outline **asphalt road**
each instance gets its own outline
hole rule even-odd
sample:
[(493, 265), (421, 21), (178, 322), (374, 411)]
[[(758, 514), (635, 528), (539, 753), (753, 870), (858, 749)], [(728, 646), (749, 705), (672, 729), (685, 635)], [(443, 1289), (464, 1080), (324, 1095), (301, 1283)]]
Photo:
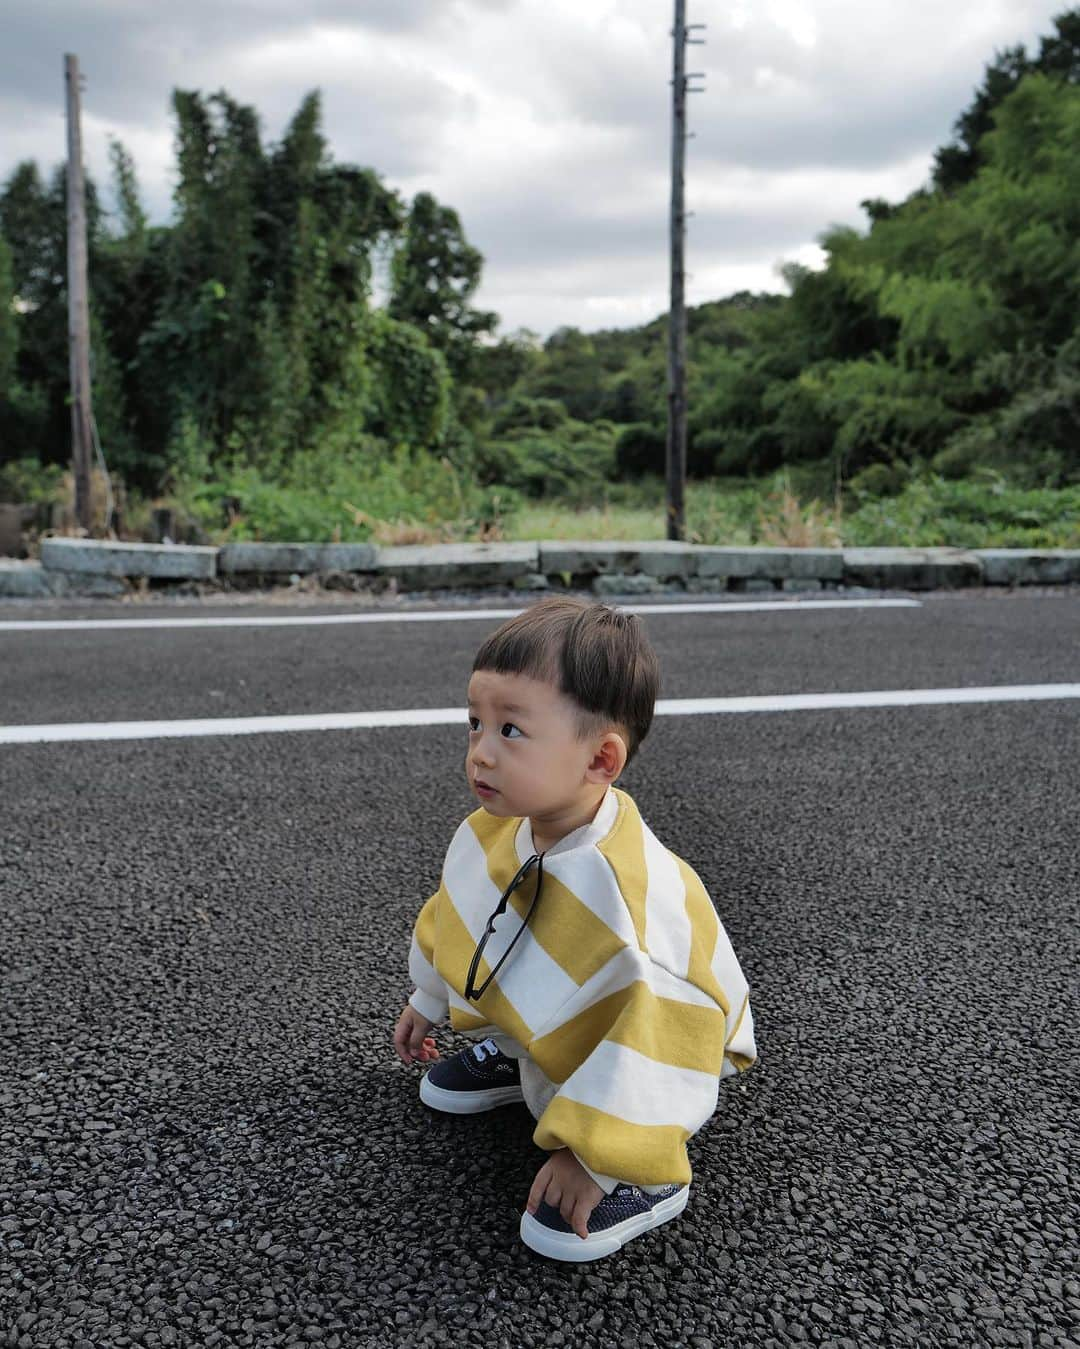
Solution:
[[(762, 1059), (751, 1072), (723, 1086), (718, 1114), (690, 1145), (695, 1178), (686, 1215), (607, 1260), (576, 1268), (543, 1261), (517, 1242), (517, 1217), (541, 1160), (524, 1106), (461, 1120), (428, 1112), (389, 1038), (407, 992), (407, 942), (415, 910), (436, 884), (446, 842), (471, 803), (461, 775), (462, 732), (444, 727), (0, 747), (0, 1347), (207, 1346), (649, 1346), (1080, 1345), (1080, 1170), (1077, 1166), (1080, 1011), (1080, 701), (1051, 702), (661, 718), (624, 782), (661, 838), (697, 868), (714, 898), (751, 982)], [(0, 725), (445, 706), (461, 699), (472, 653), (491, 621), (363, 626), (0, 634)], [(1080, 680), (1080, 596), (928, 596), (913, 609), (649, 616), (670, 697), (1069, 682)], [(72, 616), (150, 616), (156, 609), (100, 605)], [(0, 618), (56, 617), (61, 610), (8, 605)]]

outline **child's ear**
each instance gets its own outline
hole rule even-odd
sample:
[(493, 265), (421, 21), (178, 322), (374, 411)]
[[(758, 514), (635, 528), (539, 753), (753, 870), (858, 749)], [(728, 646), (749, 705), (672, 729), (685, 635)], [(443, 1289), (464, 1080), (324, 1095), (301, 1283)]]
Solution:
[(597, 746), (586, 771), (586, 779), (591, 782), (609, 785), (617, 780), (625, 767), (629, 755), (626, 743), (622, 736), (614, 730), (610, 730), (605, 733)]

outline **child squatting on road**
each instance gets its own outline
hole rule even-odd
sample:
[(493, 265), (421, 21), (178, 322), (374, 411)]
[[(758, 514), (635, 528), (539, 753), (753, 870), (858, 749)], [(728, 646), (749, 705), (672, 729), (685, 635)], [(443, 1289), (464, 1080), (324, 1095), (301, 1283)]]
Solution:
[[(479, 648), (468, 688), (467, 779), (481, 806), (459, 826), (448, 848), (439, 889), (421, 909), (412, 940), (408, 970), (415, 989), (397, 1023), (393, 1043), (403, 1063), (433, 1063), (420, 1084), (420, 1097), (430, 1108), (467, 1115), (523, 1100), (536, 1119), (535, 1143), (549, 1154), (530, 1190), (520, 1229), (522, 1241), (545, 1256), (577, 1262), (608, 1255), (644, 1231), (677, 1217), (686, 1206), (691, 1175), (685, 1142), (713, 1115), (720, 1080), (750, 1066), (756, 1055), (747, 984), (717, 913), (695, 872), (654, 838), (630, 796), (614, 786), (651, 726), (659, 681), (658, 662), (638, 618), (597, 603), (552, 597), (505, 622)], [(478, 1043), (443, 1061), (428, 1033), (450, 1013), (450, 1026)]]

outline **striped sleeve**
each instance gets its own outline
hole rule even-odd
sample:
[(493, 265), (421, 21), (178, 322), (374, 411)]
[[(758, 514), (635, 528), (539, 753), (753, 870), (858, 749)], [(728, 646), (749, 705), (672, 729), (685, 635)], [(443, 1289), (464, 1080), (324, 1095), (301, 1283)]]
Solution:
[(410, 1006), (435, 1025), (446, 1019), (449, 1006), (448, 992), (445, 982), (434, 967), (434, 942), (438, 910), (441, 902), (445, 902), (445, 885), (440, 885), (439, 890), (430, 897), (421, 910), (413, 931), (409, 959), (409, 973), (415, 988), (409, 999)]
[(688, 1182), (691, 1175), (685, 1143), (714, 1113), (725, 1056), (725, 1013), (710, 995), (652, 961), (643, 951), (626, 948), (575, 994), (529, 1044), (527, 1051), (559, 1089), (537, 1123), (534, 1140), (545, 1151), (568, 1147), (590, 1172), (642, 1186)]

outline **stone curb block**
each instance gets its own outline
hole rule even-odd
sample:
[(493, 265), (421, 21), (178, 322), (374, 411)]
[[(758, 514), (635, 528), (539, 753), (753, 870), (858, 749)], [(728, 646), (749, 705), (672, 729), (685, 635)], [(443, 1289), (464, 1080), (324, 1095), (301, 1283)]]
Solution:
[(594, 577), (591, 586), (593, 593), (601, 596), (616, 595), (636, 595), (656, 593), (662, 590), (662, 582), (655, 577), (640, 572), (631, 574), (609, 573)]
[(50, 597), (54, 592), (50, 584), (51, 579), (38, 562), (7, 559), (0, 558), (0, 596), (7, 597), (29, 598)]
[(540, 542), (540, 570), (549, 576), (567, 573), (573, 576), (589, 577), (613, 574), (622, 576), (639, 573), (661, 580), (685, 578), (694, 574), (695, 545), (677, 542), (649, 541), (636, 542), (598, 541), (566, 542)]
[(37, 561), (24, 561), (0, 558), (0, 598), (47, 598), (60, 597), (70, 594), (94, 597), (113, 597), (127, 593), (127, 587), (123, 580), (114, 577), (86, 575), (47, 570)]
[(847, 583), (879, 588), (899, 588), (917, 590), (959, 587), (982, 584), (983, 568), (979, 557), (972, 552), (956, 548), (932, 547), (923, 549), (871, 547), (843, 550), (843, 580)]
[(377, 550), (376, 566), (381, 575), (396, 579), (402, 589), (448, 588), (471, 585), (484, 586), (507, 584), (540, 572), (538, 544), (534, 543), (495, 543), (487, 544), (410, 545), (395, 547), (382, 547)]
[(1080, 550), (1053, 549), (1036, 551), (1008, 549), (982, 549), (973, 551), (982, 564), (985, 583), (990, 585), (1061, 584), (1080, 581)]
[(218, 548), (214, 547), (122, 543), (79, 539), (46, 538), (41, 542), (41, 562), (45, 569), (75, 574), (120, 577), (146, 577), (154, 579), (188, 579), (211, 580), (216, 577)]
[(723, 577), (740, 579), (841, 581), (844, 574), (844, 554), (842, 549), (820, 549), (785, 547), (749, 548), (714, 546), (699, 546), (694, 549), (697, 562), (695, 574), (700, 577)]
[(302, 574), (333, 571), (350, 572), (367, 572), (377, 570), (377, 550), (372, 544), (332, 544), (240, 542), (225, 545), (219, 550), (218, 571), (225, 574)]

